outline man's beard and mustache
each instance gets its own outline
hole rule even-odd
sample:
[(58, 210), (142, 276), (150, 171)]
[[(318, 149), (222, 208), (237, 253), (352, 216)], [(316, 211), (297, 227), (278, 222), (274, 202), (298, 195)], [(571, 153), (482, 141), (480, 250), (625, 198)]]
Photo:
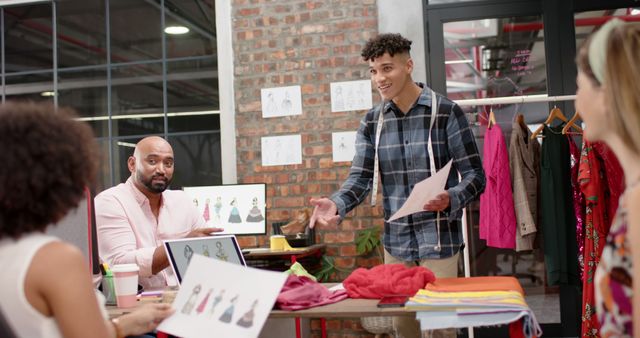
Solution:
[[(141, 182), (150, 192), (157, 193), (161, 193), (166, 190), (171, 182), (171, 179), (170, 179), (164, 175), (155, 174), (148, 178), (148, 179), (144, 177), (140, 171), (138, 171), (138, 176)], [(154, 179), (163, 179), (165, 182), (157, 182), (159, 181), (154, 182)]]

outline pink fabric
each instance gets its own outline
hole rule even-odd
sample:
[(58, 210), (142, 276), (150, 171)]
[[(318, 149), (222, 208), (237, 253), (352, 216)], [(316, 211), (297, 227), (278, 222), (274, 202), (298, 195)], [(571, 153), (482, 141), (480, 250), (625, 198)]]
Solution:
[(359, 298), (378, 299), (384, 296), (395, 295), (409, 295), (413, 296), (418, 290), (424, 288), (427, 284), (436, 280), (435, 276), (429, 269), (422, 267), (413, 267), (409, 268), (402, 264), (382, 264), (374, 267), (368, 270), (363, 268), (359, 268), (353, 271), (345, 280), (343, 284), (350, 298)]
[(148, 199), (135, 187), (130, 177), (126, 182), (104, 191), (95, 197), (95, 203), (97, 230), (99, 245), (99, 251), (101, 259), (111, 265), (115, 264), (134, 263), (139, 266), (139, 282), (145, 289), (162, 288), (168, 285), (176, 285), (177, 281), (171, 268), (167, 268), (154, 276), (151, 272), (153, 254), (156, 248), (162, 244), (162, 240), (168, 239), (183, 238), (191, 231), (197, 228), (205, 226), (205, 222), (191, 201), (183, 191), (173, 190), (167, 190), (162, 193), (162, 201), (158, 218), (153, 215)]
[(289, 275), (277, 298), (275, 307), (284, 310), (300, 310), (333, 303), (349, 298), (345, 290), (331, 291), (321, 284), (305, 276)]
[(499, 248), (515, 249), (516, 241), (516, 222), (508, 154), (505, 140), (500, 126), (496, 124), (485, 132), (483, 151), (483, 166), (487, 180), (484, 193), (480, 197), (480, 217), (479, 226), (480, 238), (486, 240), (487, 246)]

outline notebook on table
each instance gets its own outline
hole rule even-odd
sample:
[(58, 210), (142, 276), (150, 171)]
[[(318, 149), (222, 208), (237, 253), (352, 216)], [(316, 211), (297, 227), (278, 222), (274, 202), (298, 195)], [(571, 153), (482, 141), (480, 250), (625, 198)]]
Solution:
[(194, 254), (198, 254), (220, 260), (241, 265), (246, 267), (246, 263), (240, 247), (234, 235), (218, 235), (216, 236), (189, 238), (169, 240), (164, 240), (163, 243), (169, 262), (177, 278), (179, 284), (182, 282), (189, 263)]

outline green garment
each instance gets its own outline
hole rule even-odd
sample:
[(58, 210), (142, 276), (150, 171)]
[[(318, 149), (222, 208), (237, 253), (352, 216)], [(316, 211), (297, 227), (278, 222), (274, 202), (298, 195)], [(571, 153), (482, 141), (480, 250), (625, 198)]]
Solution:
[(545, 126), (543, 132), (544, 136), (541, 153), (541, 193), (540, 197), (545, 259), (548, 285), (580, 285), (580, 278), (578, 272), (578, 251), (576, 239), (576, 221), (573, 206), (573, 201), (570, 178), (570, 153), (567, 135), (561, 135), (562, 126), (554, 127)]
[(305, 276), (313, 280), (313, 281), (317, 281), (315, 276), (312, 275), (308, 272), (306, 270), (299, 262), (297, 262), (291, 265), (291, 266), (285, 273), (290, 274), (288, 275), (294, 274), (298, 276)]

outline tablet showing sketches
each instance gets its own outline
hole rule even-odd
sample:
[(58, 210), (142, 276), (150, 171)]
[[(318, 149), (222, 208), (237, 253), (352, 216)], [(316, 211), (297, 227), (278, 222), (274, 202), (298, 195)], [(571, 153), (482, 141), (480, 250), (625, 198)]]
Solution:
[(198, 254), (220, 260), (245, 266), (246, 264), (239, 245), (234, 235), (218, 235), (220, 236), (201, 237), (167, 240), (162, 241), (170, 264), (177, 278), (180, 285), (187, 269), (189, 263), (194, 254)]

